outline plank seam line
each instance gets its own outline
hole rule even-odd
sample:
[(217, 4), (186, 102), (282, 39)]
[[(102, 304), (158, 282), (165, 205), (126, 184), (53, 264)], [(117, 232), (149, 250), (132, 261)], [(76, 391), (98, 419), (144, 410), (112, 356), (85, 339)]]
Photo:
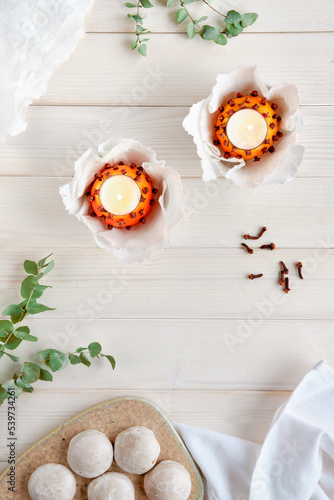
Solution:
[[(333, 30), (326, 30), (322, 31), (315, 30), (309, 31), (279, 31), (275, 32), (271, 31), (270, 32), (266, 31), (252, 31), (244, 32), (243, 36), (248, 35), (246, 36), (261, 35), (284, 35), (288, 34), (292, 35), (307, 34), (315, 35), (320, 34), (326, 34), (328, 33), (333, 34), (334, 32)], [(102, 35), (133, 35), (133, 31), (85, 31), (85, 34)], [(185, 31), (151, 31), (150, 35), (185, 35), (188, 33)]]
[[(67, 104), (45, 103), (41, 102), (41, 103), (36, 102), (30, 106), (30, 108), (53, 107), (71, 107), (75, 108), (79, 107), (86, 108), (122, 108), (141, 109), (148, 108), (146, 109), (157, 108), (161, 108), (165, 109), (174, 108), (180, 108), (189, 109), (191, 104), (187, 105), (175, 104), (171, 105), (157, 104), (129, 105), (124, 104), (120, 105), (116, 104)], [(328, 103), (302, 103), (300, 107), (334, 107), (334, 102)]]
[(83, 388), (73, 387), (72, 389), (68, 388), (53, 388), (48, 389), (40, 388), (34, 388), (34, 393), (41, 392), (49, 393), (52, 392), (66, 392), (71, 393), (75, 391), (76, 393), (80, 392), (84, 393), (88, 390), (96, 392), (103, 392), (107, 391), (120, 392), (124, 392), (122, 391), (137, 393), (150, 392), (169, 393), (173, 392), (186, 393), (192, 392), (193, 393), (203, 392), (210, 393), (234, 393), (232, 394), (240, 393), (244, 394), (245, 393), (261, 394), (266, 393), (291, 393), (293, 389), (227, 389), (209, 389), (205, 388), (201, 389), (179, 389), (175, 388), (169, 389), (147, 388), (143, 389), (114, 388), (87, 387)]

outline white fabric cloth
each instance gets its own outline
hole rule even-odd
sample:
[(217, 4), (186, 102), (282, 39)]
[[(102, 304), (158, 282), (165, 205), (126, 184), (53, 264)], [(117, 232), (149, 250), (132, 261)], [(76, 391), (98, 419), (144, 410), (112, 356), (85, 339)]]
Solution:
[(174, 424), (201, 470), (206, 480), (207, 500), (334, 500), (334, 371), (322, 360), (306, 375), (287, 401), (277, 412), (262, 446), (251, 442), (207, 430), (181, 424)]
[(25, 130), (26, 126), (25, 116), (26, 110), (33, 100), (38, 99), (46, 90), (48, 80), (58, 66), (67, 59), (84, 33), (83, 24), (84, 16), (92, 4), (94, 0), (0, 0), (0, 100), (1, 104), (0, 137), (1, 142)]

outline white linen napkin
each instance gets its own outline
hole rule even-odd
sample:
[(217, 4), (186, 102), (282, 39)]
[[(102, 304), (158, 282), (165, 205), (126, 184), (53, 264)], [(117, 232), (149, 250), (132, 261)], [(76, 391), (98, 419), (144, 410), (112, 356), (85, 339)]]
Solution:
[(94, 0), (0, 0), (0, 96), (1, 108), (0, 131), (0, 142), (26, 129), (25, 114), (26, 110), (33, 100), (38, 99), (46, 90), (48, 80), (58, 65), (64, 62), (69, 56), (84, 33), (83, 24), (84, 16), (91, 6)]
[(182, 424), (174, 424), (201, 470), (206, 480), (207, 500), (334, 500), (334, 373), (325, 361), (321, 361), (306, 375), (287, 401), (278, 410), (262, 446), (254, 443), (215, 432)]

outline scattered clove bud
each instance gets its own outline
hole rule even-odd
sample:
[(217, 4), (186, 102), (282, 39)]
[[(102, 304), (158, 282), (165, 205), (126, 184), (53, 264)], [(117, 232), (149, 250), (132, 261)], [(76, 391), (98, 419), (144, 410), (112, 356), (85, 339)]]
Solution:
[(263, 245), (259, 248), (263, 249), (267, 249), (274, 250), (276, 247), (277, 246), (273, 243), (267, 245)]
[(301, 262), (298, 262), (296, 265), (298, 272), (298, 274), (301, 280), (302, 278), (303, 280), (302, 269), (303, 266)]
[(285, 282), (285, 280), (284, 271), (280, 271), (280, 280), (279, 282), (280, 286), (284, 286)]
[(254, 252), (254, 250), (250, 248), (247, 244), (243, 243), (240, 244), (246, 249), (249, 254), (253, 254)]
[(267, 229), (266, 227), (262, 227), (262, 228), (257, 236), (252, 236), (248, 234), (246, 234), (244, 235), (244, 239), (256, 240), (260, 238), (264, 233), (264, 232), (268, 230)]
[(289, 279), (287, 276), (285, 279), (285, 286), (284, 290), (286, 294), (287, 293), (291, 290), (289, 287)]
[(249, 279), (251, 280), (255, 279), (260, 278), (264, 275), (262, 273), (260, 274), (251, 274), (249, 275)]
[(283, 261), (280, 261), (280, 263), (282, 266), (284, 274), (289, 274), (289, 270)]

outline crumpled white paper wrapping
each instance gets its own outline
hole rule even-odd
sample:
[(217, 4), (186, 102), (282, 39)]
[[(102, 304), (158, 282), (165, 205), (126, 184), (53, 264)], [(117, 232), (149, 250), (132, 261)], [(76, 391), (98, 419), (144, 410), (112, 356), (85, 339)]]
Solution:
[[(158, 161), (153, 150), (145, 147), (137, 140), (123, 139), (116, 143), (111, 139), (97, 147), (91, 148), (75, 162), (74, 177), (72, 181), (59, 189), (65, 206), (69, 213), (74, 215), (90, 229), (96, 242), (101, 248), (106, 250), (125, 262), (143, 261), (150, 258), (154, 251), (168, 246), (171, 228), (184, 216), (184, 209), (185, 193), (179, 173), (170, 167), (166, 167), (164, 161)], [(134, 163), (144, 168), (151, 178), (152, 183), (158, 190), (159, 202), (154, 205), (147, 216), (146, 224), (139, 223), (130, 230), (116, 228), (108, 230), (105, 224), (89, 215), (92, 210), (90, 202), (85, 194), (89, 185), (93, 182), (95, 174), (107, 163), (113, 164), (121, 161), (128, 164)]]
[(83, 24), (84, 16), (92, 6), (93, 0), (0, 0), (0, 98), (1, 106), (0, 141), (5, 141), (10, 137), (16, 135), (25, 130), (27, 124), (25, 120), (26, 110), (33, 100), (37, 99), (46, 92), (47, 82), (57, 67), (67, 59), (84, 33)]
[[(192, 136), (197, 148), (197, 152), (200, 158), (203, 171), (203, 178), (205, 182), (216, 179), (218, 173), (222, 174), (236, 184), (245, 188), (254, 188), (261, 185), (272, 184), (280, 184), (293, 179), (296, 175), (303, 157), (304, 147), (296, 144), (298, 131), (302, 129), (302, 119), (299, 107), (299, 100), (297, 88), (293, 85), (282, 83), (277, 86), (269, 88), (260, 78), (257, 67), (240, 67), (230, 73), (218, 75), (216, 84), (207, 98), (193, 105), (183, 123), (185, 130)], [(236, 96), (237, 91), (248, 95), (253, 90), (257, 90), (270, 101), (277, 103), (278, 107), (277, 113), (281, 116), (280, 129), (284, 135), (274, 144), (276, 152), (263, 155), (260, 162), (246, 162), (242, 159), (232, 158), (226, 159), (222, 156), (221, 151), (213, 142), (216, 138), (213, 127), (216, 123), (219, 112), (218, 109), (223, 103)]]

